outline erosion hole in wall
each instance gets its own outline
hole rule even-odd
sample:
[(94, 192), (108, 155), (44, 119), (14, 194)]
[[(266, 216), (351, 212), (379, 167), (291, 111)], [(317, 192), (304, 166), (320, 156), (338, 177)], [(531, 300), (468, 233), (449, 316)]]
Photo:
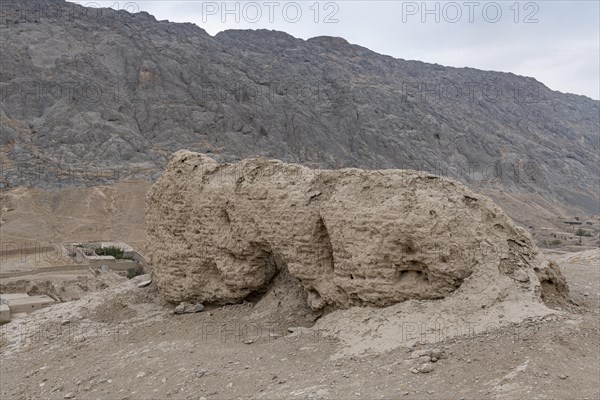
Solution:
[(310, 297), (316, 301), (319, 301), (321, 298), (321, 296), (319, 292), (314, 288), (311, 288), (307, 290), (307, 291)]
[(223, 208), (221, 211), (221, 216), (226, 224), (230, 224), (231, 223), (231, 219), (229, 214), (226, 209)]
[(313, 235), (317, 238), (316, 242), (320, 244), (315, 250), (314, 254), (316, 262), (322, 266), (328, 273), (332, 273), (334, 269), (334, 265), (333, 250), (331, 241), (328, 230), (322, 217), (318, 218)]
[(428, 274), (422, 271), (414, 270), (398, 270), (397, 281), (403, 284), (408, 285), (429, 284), (429, 279)]
[(397, 267), (395, 278), (396, 282), (404, 286), (430, 285), (429, 271), (427, 265), (419, 261), (413, 260), (408, 260)]
[(261, 257), (264, 263), (264, 268), (268, 271), (273, 271), (270, 277), (259, 287), (246, 296), (245, 301), (258, 302), (271, 288), (277, 276), (281, 274), (289, 274), (287, 264), (276, 254), (270, 250), (266, 250), (257, 244), (260, 253), (262, 253)]

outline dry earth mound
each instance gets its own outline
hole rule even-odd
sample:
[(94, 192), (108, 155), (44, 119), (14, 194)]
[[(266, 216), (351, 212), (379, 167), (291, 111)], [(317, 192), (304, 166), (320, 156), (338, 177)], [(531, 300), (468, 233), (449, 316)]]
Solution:
[(217, 303), (234, 303), (263, 293), (280, 273), (288, 274), (299, 281), (307, 295), (307, 302), (313, 309), (349, 307), (359, 305), (386, 306), (411, 300), (431, 300), (451, 298), (457, 303), (468, 303), (471, 307), (484, 308), (498, 302), (540, 304), (544, 296), (565, 296), (568, 289), (558, 266), (545, 260), (527, 232), (513, 223), (490, 199), (472, 192), (460, 183), (428, 174), (402, 170), (314, 170), (298, 165), (263, 159), (248, 159), (236, 164), (219, 164), (209, 156), (180, 150), (174, 156), (165, 172), (147, 195), (146, 217), (149, 241), (148, 250), (154, 278), (163, 296), (170, 302), (189, 300)]

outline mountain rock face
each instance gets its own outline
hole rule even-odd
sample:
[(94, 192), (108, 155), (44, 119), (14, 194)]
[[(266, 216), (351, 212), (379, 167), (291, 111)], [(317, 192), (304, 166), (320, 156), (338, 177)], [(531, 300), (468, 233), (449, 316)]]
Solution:
[(338, 38), (320, 37), (304, 40), (276, 31), (226, 31), (212, 37), (196, 25), (158, 21), (147, 13), (89, 9), (62, 1), (31, 0), (23, 3), (3, 2), (0, 18), (1, 157), (3, 186), (56, 186), (106, 183), (132, 175), (155, 178), (173, 152), (182, 148), (210, 154), (220, 161), (230, 162), (257, 155), (322, 168), (357, 167), (371, 169), (401, 168), (423, 170), (460, 180), (478, 188), (492, 187), (517, 193), (535, 193), (554, 201), (597, 213), (599, 102), (585, 97), (554, 92), (532, 78), (465, 68), (452, 68), (383, 56)]
[(278, 274), (289, 274), (298, 281), (307, 294), (308, 305), (315, 310), (325, 307), (342, 308), (359, 305), (385, 306), (409, 300), (443, 299), (458, 291), (479, 305), (481, 295), (489, 302), (525, 295), (534, 300), (545, 294), (563, 296), (567, 291), (564, 278), (557, 267), (545, 261), (527, 232), (513, 223), (490, 199), (474, 193), (458, 182), (425, 173), (402, 170), (314, 170), (299, 165), (261, 159), (248, 159), (236, 164), (220, 164), (204, 154), (181, 151), (175, 154), (166, 171), (153, 186), (147, 197), (146, 217), (149, 241), (147, 247), (154, 280), (165, 299), (174, 302), (189, 300), (216, 303), (234, 303), (266, 290)]

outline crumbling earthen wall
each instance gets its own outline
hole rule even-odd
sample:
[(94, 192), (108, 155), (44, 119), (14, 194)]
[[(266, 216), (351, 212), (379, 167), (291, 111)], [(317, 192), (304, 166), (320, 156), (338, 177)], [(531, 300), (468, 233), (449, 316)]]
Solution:
[(563, 284), (564, 279), (556, 267), (551, 271), (527, 232), (513, 223), (489, 198), (474, 193), (460, 183), (425, 173), (401, 170), (316, 170), (272, 160), (250, 159), (231, 165), (221, 165), (206, 155), (182, 151), (175, 153), (167, 169), (148, 194), (146, 214), (149, 242), (148, 251), (155, 281), (164, 297), (173, 302), (188, 300), (222, 303), (237, 302), (265, 288), (277, 273), (288, 273), (298, 279), (308, 295), (308, 304), (314, 308), (365, 305), (385, 306), (410, 299), (426, 300), (444, 298), (459, 290), (477, 295), (486, 291), (488, 297), (509, 296), (513, 292), (529, 293), (532, 298), (539, 298), (542, 289), (538, 274), (550, 279), (550, 285)]

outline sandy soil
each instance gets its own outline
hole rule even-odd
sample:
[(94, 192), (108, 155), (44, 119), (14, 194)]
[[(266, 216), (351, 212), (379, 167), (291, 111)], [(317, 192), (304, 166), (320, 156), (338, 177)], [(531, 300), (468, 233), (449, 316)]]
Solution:
[(95, 273), (86, 268), (84, 271), (73, 271), (54, 273), (39, 273), (34, 275), (22, 276), (10, 278), (4, 278), (0, 280), (0, 293), (27, 293), (32, 296), (37, 295), (46, 295), (50, 296), (56, 300), (64, 302), (69, 301), (78, 300), (92, 292), (102, 290), (112, 285), (125, 281), (127, 278), (115, 273), (106, 274), (99, 271)]
[[(72, 188), (52, 190), (32, 189), (23, 187), (0, 193), (1, 251), (10, 250), (21, 245), (31, 248), (42, 246), (52, 246), (71, 241), (93, 241), (108, 240), (135, 243), (144, 241), (146, 236), (144, 224), (144, 197), (151, 183), (145, 181), (123, 181), (114, 185), (85, 188)], [(45, 259), (55, 259), (55, 253), (48, 252)]]
[[(252, 303), (209, 309), (197, 314), (172, 315), (172, 306), (162, 302), (153, 286), (141, 289), (135, 284), (145, 277), (113, 285), (76, 301), (57, 305), (1, 327), (5, 343), (1, 350), (1, 398), (92, 399), (203, 399), (255, 398), (376, 399), (402, 398), (413, 399), (515, 399), (598, 398), (600, 394), (600, 268), (590, 257), (568, 257), (570, 262), (562, 264), (571, 286), (574, 303), (566, 305), (556, 315), (530, 320), (498, 329), (457, 337), (449, 335), (439, 342), (407, 347), (399, 334), (398, 346), (391, 350), (340, 357), (341, 341), (314, 329), (298, 329), (298, 325), (311, 325), (306, 317), (283, 316), (272, 306), (269, 312)], [(433, 350), (438, 359), (430, 373), (413, 373), (410, 369), (422, 362), (428, 350)]]

